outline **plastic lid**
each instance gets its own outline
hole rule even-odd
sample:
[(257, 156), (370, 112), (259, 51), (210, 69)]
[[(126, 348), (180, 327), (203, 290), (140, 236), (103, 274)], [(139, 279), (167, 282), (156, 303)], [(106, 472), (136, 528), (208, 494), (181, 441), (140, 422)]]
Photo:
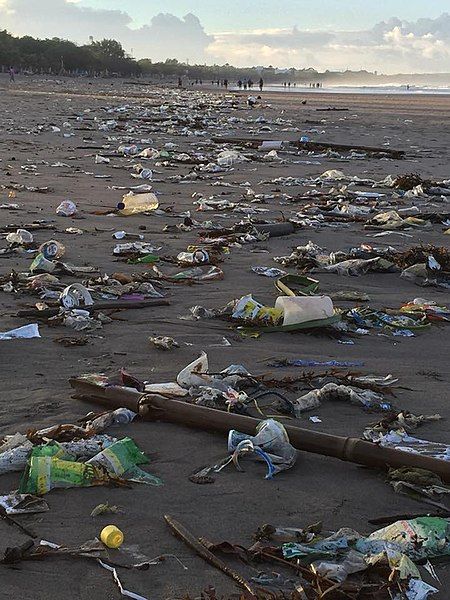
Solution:
[(120, 547), (124, 540), (124, 534), (114, 525), (108, 525), (101, 531), (100, 538), (103, 543), (109, 548), (115, 549)]

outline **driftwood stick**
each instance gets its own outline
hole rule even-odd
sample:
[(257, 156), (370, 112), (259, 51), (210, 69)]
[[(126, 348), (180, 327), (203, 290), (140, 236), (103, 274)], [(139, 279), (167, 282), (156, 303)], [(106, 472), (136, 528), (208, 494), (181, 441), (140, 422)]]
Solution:
[[(170, 301), (163, 299), (150, 299), (152, 300), (136, 301), (138, 302), (128, 301), (120, 301), (98, 302), (88, 306), (83, 306), (77, 307), (91, 313), (92, 312), (103, 310), (118, 309), (139, 309), (153, 307), (166, 306), (170, 305)], [(57, 315), (61, 308), (50, 308), (42, 310), (32, 309), (26, 309), (18, 311), (17, 316), (22, 317), (48, 318)]]
[[(305, 142), (284, 140), (284, 144), (311, 151), (331, 149), (338, 151), (349, 151), (354, 150), (366, 152), (373, 154), (383, 154), (388, 155), (394, 158), (404, 158), (405, 151), (386, 148), (343, 144), (339, 144), (328, 142)], [(227, 137), (212, 137), (212, 141), (216, 143), (229, 143), (247, 146), (257, 148), (266, 140), (251, 138)]]
[(182, 525), (170, 516), (168, 515), (164, 515), (164, 519), (174, 534), (178, 537), (188, 546), (196, 552), (200, 557), (232, 579), (241, 587), (247, 591), (252, 597), (257, 598), (257, 594), (250, 584), (239, 574), (227, 565), (210, 551)]

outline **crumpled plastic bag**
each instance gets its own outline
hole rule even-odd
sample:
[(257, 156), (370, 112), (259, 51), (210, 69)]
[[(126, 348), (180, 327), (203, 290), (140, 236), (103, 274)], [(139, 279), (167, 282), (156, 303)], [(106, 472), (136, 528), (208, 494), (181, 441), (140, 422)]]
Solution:
[(4, 332), (0, 332), (0, 341), (4, 340), (21, 339), (41, 338), (39, 331), (38, 324), (30, 324), (15, 329)]
[(369, 440), (379, 444), (384, 447), (426, 456), (430, 456), (440, 460), (450, 461), (450, 445), (442, 443), (425, 440), (408, 435), (405, 431), (401, 430), (397, 431), (391, 431), (385, 435), (371, 430), (366, 430), (364, 437)]
[(302, 412), (316, 408), (321, 405), (321, 401), (330, 400), (349, 401), (355, 404), (360, 404), (367, 409), (378, 411), (391, 411), (393, 407), (391, 403), (384, 400), (383, 396), (371, 390), (356, 390), (349, 386), (340, 385), (331, 382), (326, 384), (320, 389), (313, 390), (304, 395), (293, 402), (294, 405), (295, 417), (300, 418)]
[(348, 276), (350, 275), (357, 276), (370, 272), (388, 272), (399, 271), (395, 264), (381, 257), (364, 260), (365, 259), (351, 259), (339, 262), (339, 263), (326, 266), (323, 267), (326, 271)]
[(235, 164), (239, 164), (244, 162), (248, 162), (248, 160), (245, 156), (240, 153), (236, 151), (230, 150), (226, 150), (219, 153), (217, 157), (217, 163), (220, 167), (229, 168)]
[(250, 294), (239, 299), (235, 302), (232, 314), (233, 319), (251, 322), (256, 325), (277, 325), (280, 321), (283, 315), (283, 311), (280, 309), (264, 306), (252, 298), (254, 297)]
[(240, 454), (254, 453), (258, 457), (265, 461), (268, 467), (268, 472), (265, 479), (270, 479), (279, 472), (293, 467), (296, 461), (298, 454), (297, 450), (290, 444), (288, 435), (283, 425), (273, 419), (268, 419), (260, 423), (257, 428), (256, 435), (253, 436), (233, 430), (229, 431), (228, 444), (228, 448), (229, 452), (233, 452), (236, 459), (235, 463), (238, 467), (237, 461)]

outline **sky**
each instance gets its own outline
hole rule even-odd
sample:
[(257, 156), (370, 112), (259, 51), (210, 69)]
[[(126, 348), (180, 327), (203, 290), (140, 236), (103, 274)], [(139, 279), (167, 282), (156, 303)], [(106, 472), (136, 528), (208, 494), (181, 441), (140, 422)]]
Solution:
[(121, 41), (126, 51), (136, 58), (148, 57), (155, 61), (174, 58), (192, 63), (230, 63), (238, 66), (267, 65), (325, 70), (365, 69), (385, 73), (410, 72), (450, 72), (450, 0), (0, 0), (0, 26), (17, 35), (29, 34), (39, 37), (60, 37), (87, 44), (90, 36), (99, 39), (112, 37)]

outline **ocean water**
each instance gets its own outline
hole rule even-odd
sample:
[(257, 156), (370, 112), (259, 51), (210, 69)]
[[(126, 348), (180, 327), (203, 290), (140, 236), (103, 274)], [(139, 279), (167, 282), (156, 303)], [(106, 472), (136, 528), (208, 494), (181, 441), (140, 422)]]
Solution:
[[(296, 88), (293, 86), (285, 88), (281, 85), (270, 85), (264, 86), (264, 91), (289, 93), (318, 94), (328, 94), (332, 93), (339, 94), (377, 94), (404, 95), (408, 94), (417, 95), (450, 95), (450, 87), (412, 86), (408, 90), (405, 85), (391, 85), (369, 86), (328, 86), (321, 88), (311, 88), (308, 86), (297, 84)], [(254, 86), (249, 93), (255, 94), (259, 91), (259, 87)], [(236, 86), (233, 90), (239, 90)]]

